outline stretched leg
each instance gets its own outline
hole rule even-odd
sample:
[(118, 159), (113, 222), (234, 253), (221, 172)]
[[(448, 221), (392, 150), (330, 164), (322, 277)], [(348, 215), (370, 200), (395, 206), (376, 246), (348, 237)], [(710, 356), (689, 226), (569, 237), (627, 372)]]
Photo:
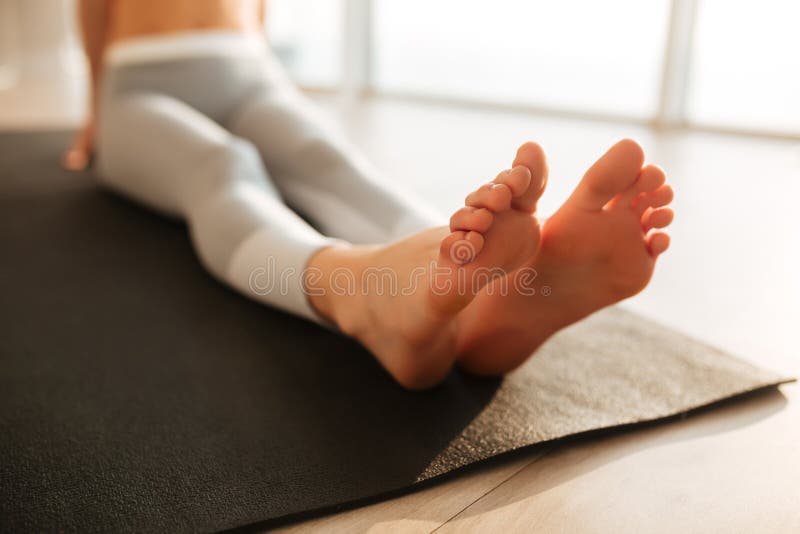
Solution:
[(378, 243), (391, 241), (430, 227), (446, 224), (446, 219), (419, 201), (412, 199), (379, 173), (360, 152), (344, 140), (291, 84), (271, 58), (265, 62), (265, 80), (261, 87), (234, 115), (227, 125), (232, 132), (253, 142), (258, 148), (273, 179), (288, 203), (310, 219), (322, 233), (356, 243)]
[[(539, 223), (519, 201), (542, 189), (523, 165), (505, 172), (467, 198), (467, 207), (454, 214), (450, 226), (430, 229), (389, 245), (359, 246), (331, 241), (317, 233), (285, 206), (267, 180), (260, 158), (253, 147), (179, 101), (155, 94), (120, 97), (103, 112), (99, 151), (102, 178), (107, 185), (161, 210), (186, 218), (199, 256), (211, 272), (246, 295), (313, 320), (319, 314), (362, 343), (400, 384), (410, 388), (430, 387), (445, 377), (456, 358), (457, 315), (487, 283), (519, 267), (538, 246)], [(270, 270), (294, 275), (284, 287), (268, 287)], [(376, 287), (386, 281), (390, 287)]]
[(276, 189), (270, 182), (257, 152), (249, 142), (237, 138), (203, 115), (180, 101), (161, 95), (140, 93), (116, 97), (104, 106), (98, 142), (100, 179), (108, 186), (160, 211), (186, 219), (197, 252), (202, 262), (213, 275), (250, 297), (312, 320), (318, 320), (318, 316), (309, 305), (303, 288), (302, 272), (313, 253), (334, 241), (322, 236), (284, 205)]

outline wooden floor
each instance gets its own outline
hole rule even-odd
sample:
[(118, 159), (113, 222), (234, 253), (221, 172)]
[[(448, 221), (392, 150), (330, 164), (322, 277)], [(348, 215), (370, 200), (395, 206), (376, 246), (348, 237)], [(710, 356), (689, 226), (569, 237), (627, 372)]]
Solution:
[[(661, 260), (651, 286), (626, 306), (761, 365), (800, 377), (797, 326), (800, 322), (800, 243), (797, 205), (800, 197), (800, 142), (681, 132), (656, 132), (642, 127), (381, 99), (346, 105), (327, 97), (317, 97), (325, 112), (338, 121), (387, 174), (446, 212), (459, 205), (471, 187), (490, 178), (510, 163), (517, 145), (528, 138), (541, 142), (551, 158), (551, 180), (542, 205), (544, 214), (553, 210), (575, 185), (583, 170), (615, 140), (626, 135), (641, 140), (650, 161), (664, 166), (676, 191), (672, 249)], [(491, 466), (401, 498), (283, 528), (299, 532), (314, 528), (337, 532), (510, 532), (800, 532), (800, 394), (795, 383), (781, 389), (671, 423), (543, 449), (504, 464)], [(28, 126), (17, 95), (13, 110), (0, 93), (0, 128)], [(41, 105), (31, 125), (46, 126)], [(71, 121), (70, 117), (51, 115), (53, 125)]]

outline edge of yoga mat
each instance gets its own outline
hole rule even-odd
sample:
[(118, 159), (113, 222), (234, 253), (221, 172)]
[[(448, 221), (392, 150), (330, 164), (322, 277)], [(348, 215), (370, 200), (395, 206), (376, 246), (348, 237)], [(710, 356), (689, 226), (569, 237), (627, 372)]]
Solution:
[(688, 409), (684, 411), (660, 417), (588, 430), (524, 446), (488, 457), (421, 480), (409, 486), (402, 487), (364, 498), (291, 514), (253, 523), (227, 528), (223, 532), (236, 533), (257, 533), (306, 521), (353, 510), (392, 499), (399, 498), (446, 482), (460, 476), (467, 476), (479, 470), (492, 468), (548, 445), (560, 445), (567, 446), (597, 437), (614, 435), (662, 425), (711, 411), (720, 407), (744, 403), (756, 396), (780, 391), (779, 386), (798, 382), (797, 378), (782, 378), (778, 382), (767, 384)]
[(57, 150), (69, 140), (66, 134), (0, 135), (0, 223), (0, 237), (9, 256), (3, 262), (16, 276), (0, 276), (0, 288), (17, 309), (0, 309), (0, 323), (16, 327), (0, 343), (0, 355), (13, 371), (0, 378), (0, 425), (11, 432), (0, 436), (0, 448), (15, 465), (0, 465), (0, 492), (17, 491), (42, 503), (16, 502), (0, 525), (28, 525), (30, 530), (214, 530), (295, 521), (403, 494), (537, 445), (655, 422), (790, 381), (622, 309), (607, 309), (555, 335), (528, 363), (502, 381), (474, 379), (456, 372), (434, 392), (410, 393), (400, 390), (363, 349), (353, 342), (247, 300), (214, 281), (196, 261), (184, 228), (92, 187), (87, 174), (65, 174), (57, 168)]

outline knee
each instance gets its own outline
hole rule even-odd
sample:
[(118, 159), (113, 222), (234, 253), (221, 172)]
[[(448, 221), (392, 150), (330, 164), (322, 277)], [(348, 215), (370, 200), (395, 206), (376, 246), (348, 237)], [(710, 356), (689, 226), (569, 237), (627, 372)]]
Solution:
[(198, 163), (208, 165), (200, 169), (200, 173), (210, 175), (214, 182), (224, 182), (249, 178), (256, 178), (262, 181), (265, 171), (259, 153), (255, 146), (247, 140), (235, 137), (231, 137), (223, 142), (213, 144), (208, 147)]
[(182, 194), (189, 212), (193, 206), (205, 204), (217, 197), (243, 184), (247, 184), (277, 196), (277, 190), (271, 181), (257, 149), (250, 141), (236, 137), (231, 137), (222, 141), (208, 145), (197, 155), (193, 171), (184, 182)]

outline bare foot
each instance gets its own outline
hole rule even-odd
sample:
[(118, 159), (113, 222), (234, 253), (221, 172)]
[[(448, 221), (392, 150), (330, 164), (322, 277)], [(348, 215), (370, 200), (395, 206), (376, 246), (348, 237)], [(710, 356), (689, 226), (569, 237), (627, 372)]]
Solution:
[[(643, 166), (644, 155), (640, 146), (632, 140), (623, 140), (616, 144), (589, 169), (576, 189), (560, 209), (543, 224), (539, 252), (523, 267), (536, 270), (534, 294), (524, 294), (516, 289), (529, 285), (510, 283), (507, 296), (483, 292), (460, 314), (458, 335), (459, 364), (473, 373), (489, 375), (503, 374), (519, 366), (549, 337), (558, 330), (600, 309), (640, 292), (650, 280), (657, 258), (669, 245), (669, 235), (657, 230), (670, 224), (674, 213), (666, 206), (672, 201), (673, 193), (661, 169), (652, 165)], [(543, 159), (524, 163), (532, 167), (546, 169)], [(512, 274), (512, 283), (517, 281), (524, 268)]]
[(321, 315), (337, 325), (342, 331), (360, 341), (402, 386), (412, 389), (429, 388), (445, 378), (456, 359), (456, 317), (484, 286), (496, 278), (504, 277), (518, 268), (534, 254), (539, 243), (539, 223), (533, 215), (534, 206), (544, 187), (543, 181), (533, 180), (527, 166), (518, 166), (500, 173), (494, 181), (479, 188), (467, 197), (466, 206), (452, 215), (450, 228), (433, 228), (387, 246), (365, 247), (346, 246), (325, 248), (312, 258), (308, 266), (321, 276), (306, 276), (310, 302)]

